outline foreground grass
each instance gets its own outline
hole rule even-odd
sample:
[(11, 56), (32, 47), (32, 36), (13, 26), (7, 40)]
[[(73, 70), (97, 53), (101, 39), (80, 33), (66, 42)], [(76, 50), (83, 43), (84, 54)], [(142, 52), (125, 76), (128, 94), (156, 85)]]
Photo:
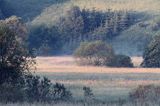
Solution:
[(89, 104), (79, 103), (75, 104), (69, 103), (65, 103), (51, 104), (37, 104), (39, 103), (35, 104), (29, 104), (25, 103), (21, 104), (22, 103), (19, 103), (15, 104), (0, 104), (0, 106), (159, 106), (159, 104), (149, 103), (123, 103), (125, 104), (121, 103), (116, 103), (110, 104), (112, 103), (104, 104)]
[[(91, 88), (96, 98), (96, 99), (107, 102), (120, 100), (118, 99), (120, 98), (125, 100), (129, 98), (128, 97), (129, 92), (136, 88), (140, 85), (151, 85), (149, 84), (159, 85), (160, 83), (160, 69), (153, 69), (133, 68), (111, 68), (105, 67), (81, 66), (77, 66), (75, 62), (74, 61), (73, 57), (69, 56), (63, 56), (59, 57), (38, 57), (37, 60), (38, 65), (36, 74), (40, 75), (41, 76), (45, 76), (50, 79), (54, 83), (56, 82), (64, 84), (72, 93), (75, 100), (82, 100), (84, 95), (83, 94), (83, 86), (87, 86)], [(141, 63), (142, 59), (143, 58), (133, 58), (133, 63), (134, 61), (135, 66), (137, 66)]]

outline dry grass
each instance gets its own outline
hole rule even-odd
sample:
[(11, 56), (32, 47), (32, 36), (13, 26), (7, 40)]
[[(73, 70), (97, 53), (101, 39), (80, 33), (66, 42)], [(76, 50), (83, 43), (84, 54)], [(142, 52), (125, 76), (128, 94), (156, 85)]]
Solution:
[[(116, 68), (102, 67), (86, 66), (80, 66), (76, 65), (76, 62), (75, 62), (73, 57), (69, 56), (63, 56), (61, 57), (37, 57), (37, 68), (38, 72), (59, 72), (64, 73), (68, 72), (73, 73), (71, 72), (82, 73), (160, 73), (160, 69), (157, 69), (159, 68), (153, 70), (152, 68), (149, 69), (145, 68)], [(140, 57), (133, 57), (132, 59), (135, 66), (137, 67), (142, 62), (142, 58)]]
[[(114, 68), (100, 67), (84, 66), (86, 67), (81, 66), (77, 66), (75, 62), (74, 61), (73, 57), (67, 56), (64, 56), (60, 57), (37, 57), (37, 63), (38, 69), (35, 73), (42, 76), (45, 76), (52, 80), (53, 82), (57, 82), (65, 84), (65, 85), (73, 94), (74, 99), (77, 100), (82, 100), (83, 98), (83, 89), (82, 91), (83, 86), (87, 86), (91, 87), (96, 98), (97, 99), (105, 102), (118, 101), (119, 99), (120, 98), (126, 100), (128, 99), (128, 93), (138, 86), (141, 85), (145, 85), (152, 84), (159, 85), (160, 83), (160, 69), (154, 69), (132, 68), (133, 69), (125, 68)], [(84, 103), (70, 103), (48, 104), (27, 104), (23, 103), (25, 104), (0, 104), (0, 106), (84, 106)], [(121, 105), (116, 103), (114, 104), (92, 104), (88, 106), (119, 106)], [(136, 66), (137, 66), (141, 63), (142, 59), (143, 58), (135, 57), (132, 59)], [(120, 106), (134, 106), (136, 105), (131, 103), (130, 103), (126, 103)], [(146, 105), (149, 106), (159, 106), (155, 104), (150, 103), (152, 104)], [(136, 106), (142, 106), (144, 105), (138, 104)]]
[[(126, 99), (128, 98), (128, 93), (133, 89), (140, 85), (145, 85), (152, 84), (159, 85), (160, 83), (160, 69), (154, 69), (134, 68), (114, 68), (104, 67), (84, 66), (77, 66), (75, 62), (73, 57), (69, 56), (63, 56), (59, 57), (38, 57), (37, 60), (37, 72), (35, 72), (39, 75), (45, 76), (52, 80), (53, 82), (57, 82), (65, 84), (66, 87), (71, 90), (75, 99), (82, 99), (83, 97), (83, 92), (82, 87), (85, 86), (90, 86), (96, 96), (96, 98), (105, 101), (115, 101), (119, 99), (119, 98)], [(135, 65), (136, 66), (140, 65), (141, 61), (142, 63), (142, 58), (140, 57), (133, 57), (132, 59)]]
[(66, 103), (52, 104), (27, 104), (23, 103), (25, 104), (0, 104), (0, 106), (160, 106), (158, 104), (148, 103), (148, 105), (139, 103), (136, 104), (132, 103), (127, 103), (123, 104), (117, 103), (113, 104), (115, 103), (111, 104), (91, 104), (89, 105), (81, 103), (74, 104), (72, 103), (73, 104)]

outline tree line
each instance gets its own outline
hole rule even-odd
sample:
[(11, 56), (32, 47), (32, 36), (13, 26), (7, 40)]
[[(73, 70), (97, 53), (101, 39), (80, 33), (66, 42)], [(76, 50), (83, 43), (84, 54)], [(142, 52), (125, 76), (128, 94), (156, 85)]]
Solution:
[(101, 11), (85, 9), (80, 9), (79, 7), (75, 6), (68, 10), (68, 11), (65, 16), (61, 17), (60, 18), (53, 26), (44, 26), (46, 25), (36, 26), (32, 27), (31, 32), (29, 38), (30, 48), (35, 48), (38, 50), (44, 48), (44, 46), (49, 48), (46, 50), (57, 51), (64, 51), (72, 53), (74, 49), (78, 47), (81, 42), (88, 41), (100, 40), (105, 41), (110, 40), (119, 35), (119, 33), (120, 33), (128, 28), (137, 22), (136, 19), (134, 12), (128, 11), (115, 11), (109, 10), (105, 12)]

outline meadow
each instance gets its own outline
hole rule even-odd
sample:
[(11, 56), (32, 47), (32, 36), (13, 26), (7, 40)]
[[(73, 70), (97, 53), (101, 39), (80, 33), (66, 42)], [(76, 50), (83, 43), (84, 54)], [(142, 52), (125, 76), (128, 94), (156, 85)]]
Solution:
[(142, 58), (140, 57), (133, 57), (132, 59), (134, 64), (136, 68), (114, 68), (104, 67), (84, 66), (78, 66), (74, 60), (74, 58), (70, 56), (60, 56), (55, 57), (37, 57), (37, 71), (35, 71), (35, 74), (37, 74), (41, 76), (45, 76), (52, 80), (53, 83), (57, 82), (62, 83), (70, 90), (73, 94), (74, 99), (79, 100), (83, 99), (83, 87), (85, 86), (90, 87), (93, 91), (95, 97), (99, 100), (106, 102), (114, 101), (118, 101), (120, 99), (127, 100), (130, 92), (134, 89), (138, 87), (140, 85), (151, 85), (149, 84), (159, 85), (160, 81), (160, 69), (149, 69), (139, 68), (140, 62), (141, 64)]

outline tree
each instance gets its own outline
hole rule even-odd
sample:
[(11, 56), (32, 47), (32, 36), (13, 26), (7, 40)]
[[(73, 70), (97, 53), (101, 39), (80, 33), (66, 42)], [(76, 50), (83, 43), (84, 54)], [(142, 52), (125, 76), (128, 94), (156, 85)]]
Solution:
[(52, 28), (48, 28), (47, 26), (42, 26), (44, 25), (40, 26), (32, 27), (32, 28), (30, 32), (29, 39), (28, 37), (29, 47), (31, 49), (35, 49), (37, 53), (37, 55), (46, 55), (56, 53), (55, 51), (57, 51), (61, 49), (62, 43), (62, 38), (61, 38), (62, 36), (60, 35), (58, 30), (57, 27), (53, 26)]
[(144, 60), (141, 65), (143, 67), (145, 67), (155, 68), (158, 67), (156, 68), (160, 67), (160, 36), (156, 36), (150, 44), (149, 44), (144, 52), (143, 57)]
[[(51, 86), (53, 86), (50, 80), (46, 78), (42, 78), (42, 79), (38, 76), (34, 76), (30, 71), (32, 67), (35, 63), (34, 61), (34, 57), (31, 52), (27, 49), (27, 47), (19, 38), (19, 37), (14, 29), (13, 30), (9, 24), (9, 26), (4, 23), (0, 23), (0, 102), (6, 102), (4, 103), (13, 102), (49, 102), (54, 101), (55, 97), (56, 98), (54, 94), (57, 91)], [(57, 84), (53, 87), (55, 88), (58, 86), (58, 95), (60, 96), (59, 100), (66, 101), (70, 99), (72, 95), (65, 87), (64, 85), (58, 84)]]
[(133, 67), (133, 64), (130, 57), (129, 56), (121, 55), (116, 55), (114, 52), (114, 51), (111, 46), (106, 43), (105, 43), (101, 41), (96, 41), (94, 42), (85, 42), (81, 44), (79, 48), (75, 51), (74, 55), (77, 61), (80, 65), (87, 65), (102, 66), (119, 67)]
[(82, 43), (78, 49), (76, 50), (74, 54), (77, 59), (80, 60), (80, 63), (84, 63), (85, 65), (85, 63), (93, 65), (98, 65), (96, 66), (104, 65), (104, 63), (109, 62), (113, 56), (114, 54), (112, 47), (106, 43), (105, 43), (101, 41), (97, 41), (93, 42), (88, 42), (90, 43), (86, 42)]
[(27, 37), (28, 31), (26, 25), (23, 23), (21, 18), (16, 16), (12, 16), (8, 18), (7, 18), (4, 20), (0, 20), (1, 25), (2, 24), (5, 24), (10, 30), (16, 34), (17, 38), (17, 40), (22, 41), (19, 43), (25, 43), (26, 40), (28, 36)]
[(22, 77), (29, 72), (29, 70), (34, 63), (33, 58), (33, 57), (27, 49), (28, 48), (19, 41), (17, 36), (15, 32), (12, 31), (9, 27), (4, 24), (0, 24), (0, 85), (6, 82), (11, 82), (15, 83), (16, 82)]
[(115, 55), (110, 62), (106, 64), (107, 66), (116, 67), (133, 67), (133, 64), (131, 58), (129, 56), (121, 55)]
[[(6, 23), (4, 22), (6, 21), (1, 21), (0, 24), (0, 89), (1, 87), (0, 98), (1, 102), (15, 102), (19, 101), (20, 102), (24, 101), (24, 97), (25, 93), (24, 92), (25, 80), (25, 76), (30, 74), (30, 72), (29, 72), (31, 68), (35, 63), (33, 59), (33, 55), (27, 50), (27, 46), (22, 42), (22, 38), (18, 35), (20, 35), (20, 31), (18, 34), (18, 28), (17, 26), (17, 30), (12, 29), (14, 25), (13, 26)], [(14, 23), (15, 22), (11, 23), (14, 24)], [(21, 32), (22, 34), (24, 33), (22, 32)]]

